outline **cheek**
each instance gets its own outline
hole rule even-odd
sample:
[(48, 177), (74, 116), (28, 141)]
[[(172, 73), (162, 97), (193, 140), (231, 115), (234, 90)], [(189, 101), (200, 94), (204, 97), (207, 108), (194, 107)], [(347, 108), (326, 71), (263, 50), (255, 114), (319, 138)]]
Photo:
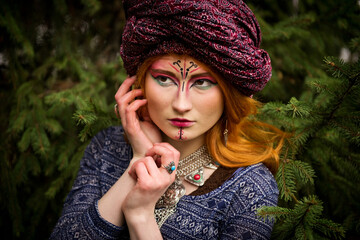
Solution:
[(152, 80), (147, 80), (145, 85), (146, 99), (148, 100), (147, 107), (149, 113), (151, 118), (156, 117), (156, 115), (161, 114), (162, 111), (166, 105), (168, 105), (167, 95), (166, 91)]
[(154, 93), (153, 89), (145, 89), (146, 93), (146, 98), (148, 102), (147, 103), (147, 107), (150, 114), (156, 112), (159, 107), (159, 102), (161, 103), (157, 97), (157, 95), (158, 94)]
[(199, 111), (203, 113), (203, 115), (208, 117), (209, 119), (217, 121), (219, 119), (223, 112), (224, 108), (224, 102), (222, 94), (220, 91), (221, 90), (217, 90), (210, 94), (200, 101), (197, 101), (197, 109), (199, 109)]
[(149, 115), (152, 120), (157, 123), (158, 121), (157, 122), (158, 117), (160, 120), (164, 109), (164, 106), (160, 100), (159, 102), (157, 98), (149, 98), (148, 100), (147, 107)]

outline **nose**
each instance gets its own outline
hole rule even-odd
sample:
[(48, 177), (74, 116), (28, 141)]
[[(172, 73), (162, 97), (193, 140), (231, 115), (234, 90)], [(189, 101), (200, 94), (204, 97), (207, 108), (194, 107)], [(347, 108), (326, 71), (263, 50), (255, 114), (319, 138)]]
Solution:
[(180, 92), (174, 99), (172, 103), (172, 105), (173, 109), (179, 113), (184, 113), (191, 110), (192, 108), (192, 103), (189, 95), (188, 97), (187, 94), (184, 92)]

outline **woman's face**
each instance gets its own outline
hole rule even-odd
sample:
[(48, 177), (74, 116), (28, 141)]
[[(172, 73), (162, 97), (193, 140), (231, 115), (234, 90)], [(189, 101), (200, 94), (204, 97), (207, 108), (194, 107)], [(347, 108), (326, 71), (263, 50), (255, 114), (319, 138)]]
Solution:
[(145, 91), (148, 102), (147, 106), (149, 114), (152, 120), (161, 130), (166, 136), (174, 140), (181, 141), (194, 140), (192, 139), (203, 138), (204, 134), (217, 122), (223, 113), (224, 105), (222, 93), (214, 77), (205, 69), (201, 67), (195, 59), (187, 56), (182, 56), (168, 55), (159, 59), (152, 64), (147, 72), (145, 83)]

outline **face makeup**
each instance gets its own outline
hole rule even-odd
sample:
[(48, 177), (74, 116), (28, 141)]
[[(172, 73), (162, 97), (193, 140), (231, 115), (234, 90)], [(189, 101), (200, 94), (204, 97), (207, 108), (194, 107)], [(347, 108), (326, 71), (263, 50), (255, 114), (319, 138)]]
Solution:
[(145, 83), (145, 91), (148, 102), (147, 106), (149, 114), (152, 120), (168, 138), (180, 141), (184, 141), (202, 137), (219, 119), (223, 112), (224, 102), (222, 93), (214, 77), (207, 71), (193, 58), (182, 56), (168, 55), (159, 59), (152, 64), (147, 73)]

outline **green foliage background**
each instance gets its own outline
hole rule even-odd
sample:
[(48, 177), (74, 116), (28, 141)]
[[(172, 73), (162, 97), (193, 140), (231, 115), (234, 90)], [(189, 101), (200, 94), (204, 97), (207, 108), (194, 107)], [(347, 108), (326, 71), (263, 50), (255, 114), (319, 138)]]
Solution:
[[(113, 124), (119, 124), (113, 113), (114, 95), (125, 75), (119, 53), (124, 16), (121, 1), (78, 0), (73, 1), (55, 0), (6, 1), (1, 0), (0, 5), (0, 128), (0, 197), (1, 209), (0, 228), (6, 239), (47, 239), (60, 214), (64, 199), (71, 186), (84, 150), (90, 138), (100, 130)], [(268, 51), (272, 59), (273, 69), (272, 80), (263, 91), (254, 97), (265, 103), (261, 111), (260, 119), (274, 124), (285, 130), (293, 133), (292, 141), (286, 146), (277, 178), (281, 195), (279, 207), (260, 209), (259, 215), (277, 219), (273, 234), (273, 239), (332, 239), (336, 238), (357, 239), (360, 235), (360, 180), (359, 168), (360, 124), (360, 64), (358, 59), (360, 51), (360, 6), (357, 0), (300, 1), (268, 0), (248, 0), (248, 4), (255, 13), (262, 27), (263, 37), (262, 47)], [(337, 58), (344, 47), (349, 50), (349, 60), (345, 62)]]

